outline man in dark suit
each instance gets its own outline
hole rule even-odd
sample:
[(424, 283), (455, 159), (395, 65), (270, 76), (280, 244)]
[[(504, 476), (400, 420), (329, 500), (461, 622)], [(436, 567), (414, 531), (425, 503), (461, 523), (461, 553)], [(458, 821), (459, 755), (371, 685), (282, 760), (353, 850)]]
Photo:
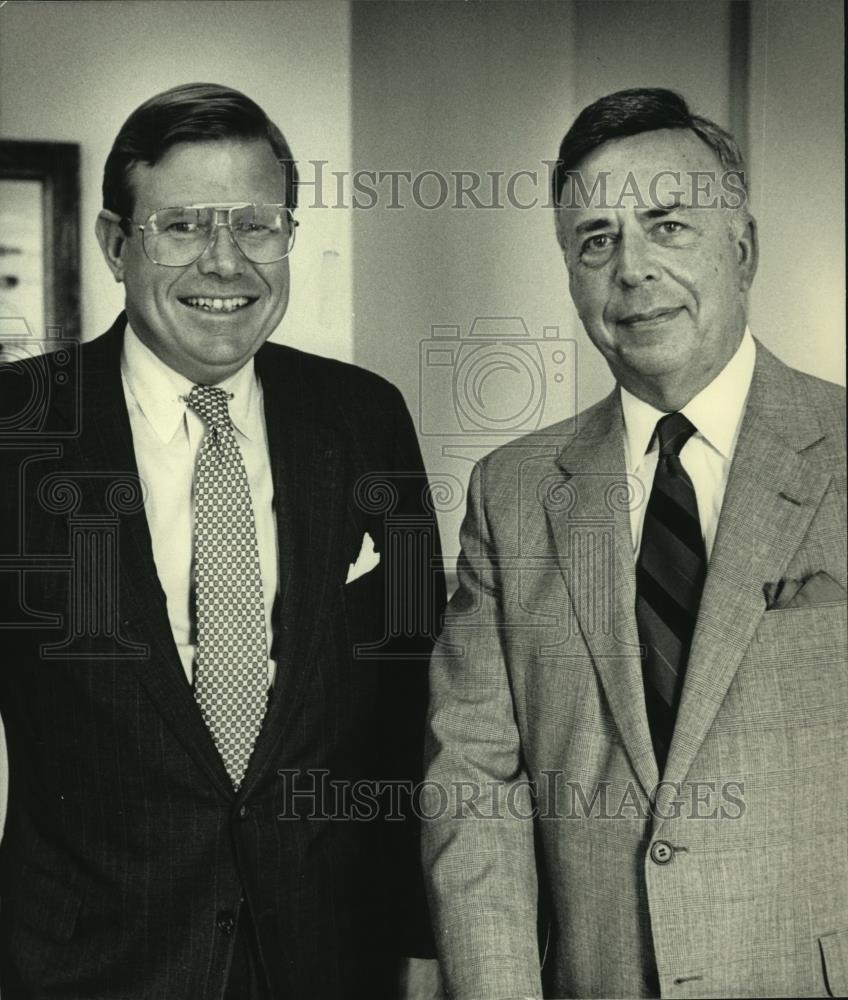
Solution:
[(265, 343), (287, 309), (297, 174), (285, 138), (254, 101), (226, 87), (196, 84), (174, 88), (147, 101), (124, 123), (107, 161), (97, 233), (107, 264), (126, 291), (126, 310), (105, 335), (74, 351), (73, 345), (3, 370), (0, 622), (5, 626), (0, 695), (10, 769), (6, 830), (0, 853), (0, 986), (4, 1000), (20, 997), (143, 1000), (398, 997), (401, 956), (429, 955), (429, 930), (420, 882), (416, 829), (404, 790), (420, 778), (427, 659), (444, 596), (437, 531), (415, 434), (402, 398), (391, 384), (359, 368)]
[(451, 998), (841, 996), (848, 994), (848, 769), (848, 685), (846, 678), (845, 390), (785, 366), (747, 330), (747, 295), (757, 267), (757, 235), (747, 204), (741, 155), (731, 136), (668, 90), (644, 89), (610, 94), (582, 111), (563, 140), (554, 177), (557, 229), (577, 313), (618, 381), (613, 394), (574, 418), (498, 449), (473, 473), (459, 565), (459, 583), (433, 663), (429, 787), (442, 792), (423, 837), (437, 944)]

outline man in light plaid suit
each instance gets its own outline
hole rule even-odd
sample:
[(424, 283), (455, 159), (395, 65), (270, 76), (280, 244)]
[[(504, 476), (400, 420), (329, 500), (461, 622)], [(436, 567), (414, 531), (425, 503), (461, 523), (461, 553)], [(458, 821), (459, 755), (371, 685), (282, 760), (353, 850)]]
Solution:
[(554, 183), (557, 229), (580, 319), (617, 379), (615, 392), (577, 417), (498, 449), (474, 469), (463, 531), (458, 586), (432, 668), (425, 865), (442, 969), (451, 998), (663, 996), (667, 998), (848, 995), (848, 821), (844, 389), (786, 367), (747, 331), (747, 297), (757, 266), (756, 228), (747, 208), (742, 159), (733, 138), (667, 90), (613, 93), (583, 110), (562, 142)]

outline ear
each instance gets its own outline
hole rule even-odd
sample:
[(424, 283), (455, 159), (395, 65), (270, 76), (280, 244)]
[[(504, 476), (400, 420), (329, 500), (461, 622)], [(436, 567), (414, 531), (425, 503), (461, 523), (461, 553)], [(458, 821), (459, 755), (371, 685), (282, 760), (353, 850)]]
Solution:
[(736, 246), (740, 277), (740, 290), (746, 292), (750, 289), (757, 271), (759, 252), (756, 220), (751, 216), (747, 216), (744, 222), (740, 222), (736, 238)]
[(120, 225), (120, 218), (116, 213), (105, 209), (100, 211), (96, 221), (95, 230), (100, 247), (107, 264), (117, 282), (122, 282), (124, 269), (123, 253), (126, 237)]

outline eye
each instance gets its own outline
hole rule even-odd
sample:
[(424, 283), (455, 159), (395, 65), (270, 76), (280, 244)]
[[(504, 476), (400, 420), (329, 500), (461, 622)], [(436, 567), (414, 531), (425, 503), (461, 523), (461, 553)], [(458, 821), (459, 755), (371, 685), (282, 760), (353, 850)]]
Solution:
[(614, 242), (614, 236), (609, 233), (600, 233), (592, 236), (585, 240), (581, 246), (581, 253), (588, 256), (601, 254), (610, 249)]
[(200, 227), (196, 222), (182, 221), (177, 221), (168, 225), (167, 232), (177, 235), (189, 235), (197, 232)]
[(267, 226), (254, 221), (246, 221), (240, 223), (236, 226), (237, 232), (248, 235), (267, 233), (269, 230)]
[(655, 225), (655, 230), (660, 235), (669, 236), (676, 235), (685, 231), (688, 227), (684, 224), (675, 220), (666, 220)]

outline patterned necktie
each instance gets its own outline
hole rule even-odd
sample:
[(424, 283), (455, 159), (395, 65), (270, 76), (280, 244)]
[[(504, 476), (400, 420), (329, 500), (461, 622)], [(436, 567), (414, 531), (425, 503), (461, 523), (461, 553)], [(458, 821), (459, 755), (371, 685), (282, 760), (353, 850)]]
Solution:
[(265, 713), (268, 687), (267, 654), (263, 593), (254, 518), (247, 473), (228, 412), (228, 393), (217, 387), (195, 385), (185, 402), (207, 425), (198, 453), (194, 481), (194, 542), (197, 641), (194, 695), (236, 790), (242, 782)]
[(682, 413), (671, 413), (658, 420), (656, 431), (659, 447), (658, 463), (646, 512), (636, 573), (637, 581), (636, 614), (640, 640), (645, 649), (643, 660), (643, 676), (648, 719), (660, 775), (664, 771), (683, 685), (686, 666), (705, 578), (707, 564), (694, 487), (679, 458), (680, 451), (696, 429)]

